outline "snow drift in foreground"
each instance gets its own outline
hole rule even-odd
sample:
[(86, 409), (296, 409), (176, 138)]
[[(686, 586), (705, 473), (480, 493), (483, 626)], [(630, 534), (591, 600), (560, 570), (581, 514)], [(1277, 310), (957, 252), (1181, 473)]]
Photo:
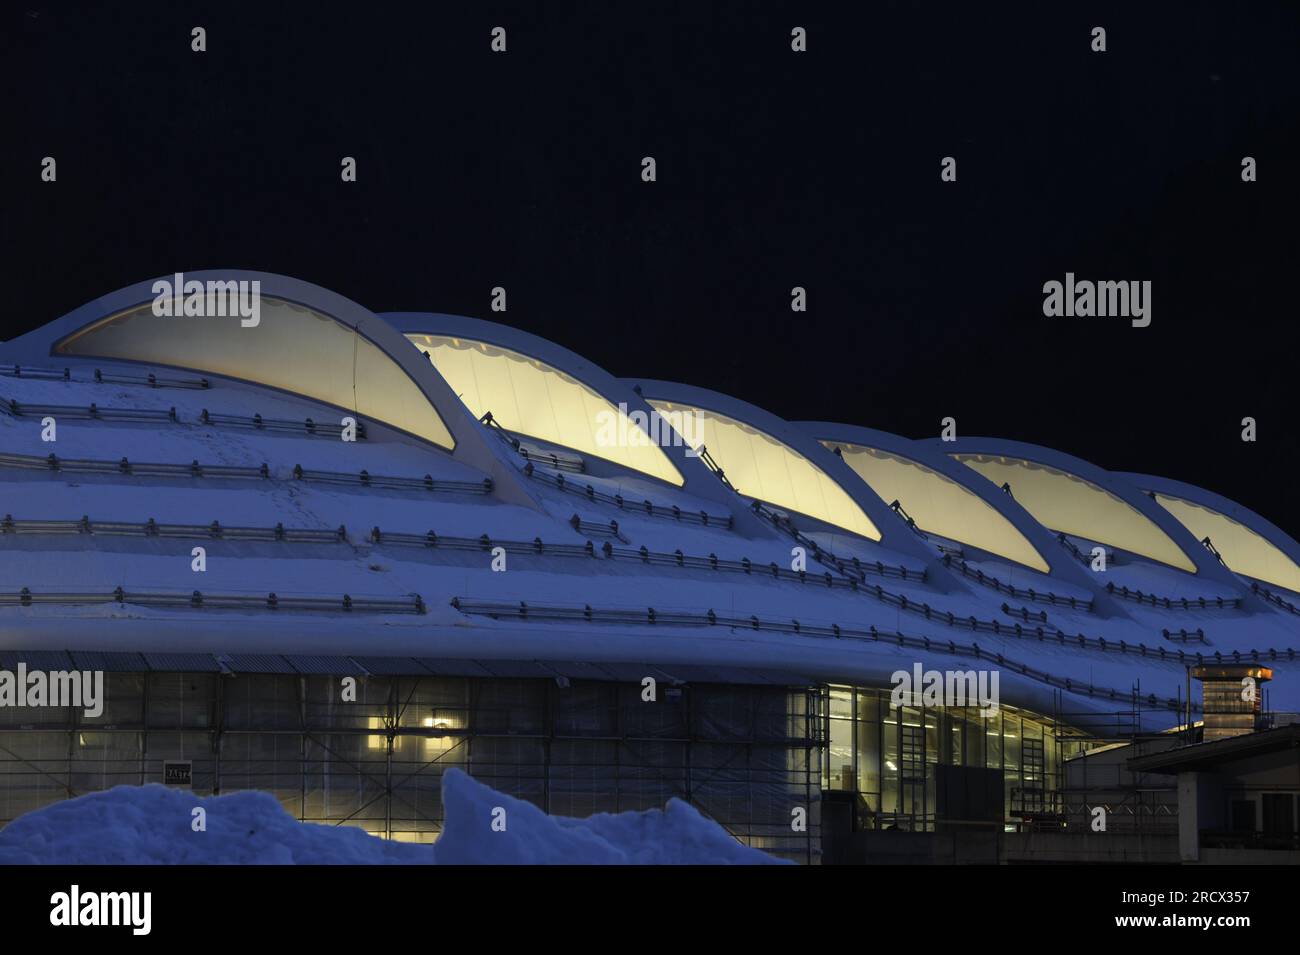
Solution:
[[(497, 792), (456, 769), (447, 769), (442, 778), (445, 827), (435, 846), (398, 843), (373, 837), (358, 828), (299, 823), (270, 794), (252, 791), (202, 798), (157, 784), (141, 787), (121, 786), (48, 806), (20, 817), (0, 832), (0, 864), (759, 864), (783, 861), (738, 844), (727, 832), (684, 802), (672, 798), (663, 810), (596, 815), (584, 820), (550, 816), (528, 803)], [(191, 828), (196, 806), (206, 811), (206, 831), (196, 832)]]

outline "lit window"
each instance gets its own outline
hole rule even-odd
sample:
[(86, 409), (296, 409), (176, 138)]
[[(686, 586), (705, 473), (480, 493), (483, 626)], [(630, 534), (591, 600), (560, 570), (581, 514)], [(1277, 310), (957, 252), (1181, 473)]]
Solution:
[[(370, 750), (386, 750), (387, 746), (387, 735), (367, 735), (367, 748)], [(387, 724), (383, 717), (375, 717), (373, 716), (368, 718), (368, 728), (374, 730), (381, 730), (386, 734), (388, 730)]]

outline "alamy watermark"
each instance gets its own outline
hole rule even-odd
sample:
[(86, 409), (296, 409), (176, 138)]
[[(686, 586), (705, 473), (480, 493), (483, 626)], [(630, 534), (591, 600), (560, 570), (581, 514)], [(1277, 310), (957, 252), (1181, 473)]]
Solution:
[(597, 429), (595, 440), (598, 447), (636, 447), (654, 444), (662, 447), (685, 446), (687, 456), (698, 456), (704, 443), (704, 417), (693, 409), (658, 411), (652, 414), (639, 410), (630, 410), (625, 402), (620, 402), (617, 411), (601, 410), (595, 414)]
[(69, 707), (82, 708), (85, 718), (97, 718), (102, 714), (104, 698), (103, 689), (104, 671), (54, 671), (28, 670), (25, 663), (20, 662), (15, 671), (0, 669), (0, 707)]
[(80, 885), (72, 884), (68, 892), (56, 892), (50, 898), (51, 910), (49, 918), (51, 926), (62, 927), (93, 926), (130, 927), (134, 936), (150, 935), (151, 925), (152, 892), (146, 891), (98, 892), (81, 890)]
[(237, 316), (241, 318), (241, 327), (250, 328), (260, 325), (261, 299), (260, 280), (209, 280), (205, 283), (195, 280), (185, 280), (184, 273), (175, 273), (173, 280), (161, 279), (153, 283), (152, 290), (155, 296), (152, 306), (153, 314), (158, 317), (214, 317)]
[(1147, 327), (1151, 321), (1151, 281), (1106, 281), (1076, 280), (1073, 272), (1066, 272), (1065, 282), (1051, 280), (1043, 284), (1044, 301), (1043, 312), (1046, 317), (1129, 317), (1133, 327)]
[(891, 674), (891, 706), (960, 707), (978, 706), (981, 717), (990, 718), (999, 713), (999, 670), (955, 671), (924, 670), (922, 663), (916, 662), (911, 671), (899, 670)]

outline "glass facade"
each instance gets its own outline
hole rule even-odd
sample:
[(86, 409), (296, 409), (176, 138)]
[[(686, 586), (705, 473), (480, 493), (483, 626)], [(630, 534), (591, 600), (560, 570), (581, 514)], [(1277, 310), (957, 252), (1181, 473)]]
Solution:
[[(488, 411), (504, 429), (607, 460), (680, 487), (685, 480), (647, 431), (630, 420), (629, 416), (582, 382), (545, 363), (510, 350), (482, 342), (444, 336), (407, 334), (406, 338), (427, 355), (430, 361), (475, 416), (481, 419)], [(661, 433), (660, 440), (671, 439)]]
[(665, 415), (686, 415), (695, 419), (697, 438), (741, 494), (824, 521), (872, 540), (879, 540), (881, 535), (870, 519), (842, 487), (809, 460), (791, 448), (744, 423), (710, 410), (662, 400), (653, 400), (649, 403)]
[(1053, 530), (1120, 548), (1191, 573), (1197, 568), (1179, 546), (1154, 522), (1131, 505), (1091, 482), (1057, 469), (1026, 460), (979, 454), (953, 454), (954, 458), (1000, 486), (1008, 484), (1015, 500), (1040, 523)]
[(1038, 715), (1004, 706), (987, 719), (974, 707), (892, 706), (890, 690), (831, 685), (824, 706), (828, 729), (822, 776), (824, 789), (856, 792), (860, 796), (865, 828), (932, 832), (936, 827), (937, 793), (936, 776), (939, 765), (999, 770), (1003, 776), (1004, 825), (1013, 829), (1029, 817), (1058, 809), (1064, 760), (1086, 748), (1085, 738)]
[(886, 504), (897, 500), (919, 528), (1006, 558), (1044, 573), (1050, 572), (1049, 565), (1030, 542), (1008, 519), (972, 491), (947, 477), (908, 458), (869, 447), (828, 441), (824, 445), (839, 452), (843, 459)]

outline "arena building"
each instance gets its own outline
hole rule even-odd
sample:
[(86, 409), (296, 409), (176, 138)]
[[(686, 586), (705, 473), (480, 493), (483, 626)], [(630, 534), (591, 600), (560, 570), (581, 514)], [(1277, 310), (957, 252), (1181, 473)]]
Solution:
[[(657, 807), (673, 796), (690, 802), (746, 843), (805, 862), (872, 859), (871, 842), (916, 857), (914, 834), (1025, 834), (1021, 852), (1087, 832), (1102, 803), (1117, 846), (1132, 834), (1178, 839), (1176, 784), (1163, 795), (1136, 771), (1096, 779), (1095, 767), (1124, 745), (1146, 754), (1199, 742), (1237, 669), (1257, 692), (1217, 724), (1225, 736), (1290, 722), (1300, 697), (1293, 677), (1300, 624), (1300, 544), (1261, 517), (1215, 494), (1168, 478), (1110, 472), (1057, 450), (991, 438), (912, 440), (850, 423), (792, 422), (703, 386), (618, 378), (563, 347), (498, 323), (433, 313), (378, 314), (327, 290), (279, 275), (222, 270), (174, 278), (257, 291), (256, 309), (156, 308), (159, 280), (113, 292), (0, 347), (0, 475), (6, 499), (0, 533), (0, 670), (104, 672), (106, 700), (98, 717), (74, 707), (0, 707), (0, 824), (49, 802), (124, 783), (175, 782), (205, 793), (266, 789), (300, 820), (354, 826), (391, 838), (431, 842), (440, 830), (439, 776), (450, 765), (561, 816)], [(994, 699), (897, 693), (898, 672), (996, 678)]]

